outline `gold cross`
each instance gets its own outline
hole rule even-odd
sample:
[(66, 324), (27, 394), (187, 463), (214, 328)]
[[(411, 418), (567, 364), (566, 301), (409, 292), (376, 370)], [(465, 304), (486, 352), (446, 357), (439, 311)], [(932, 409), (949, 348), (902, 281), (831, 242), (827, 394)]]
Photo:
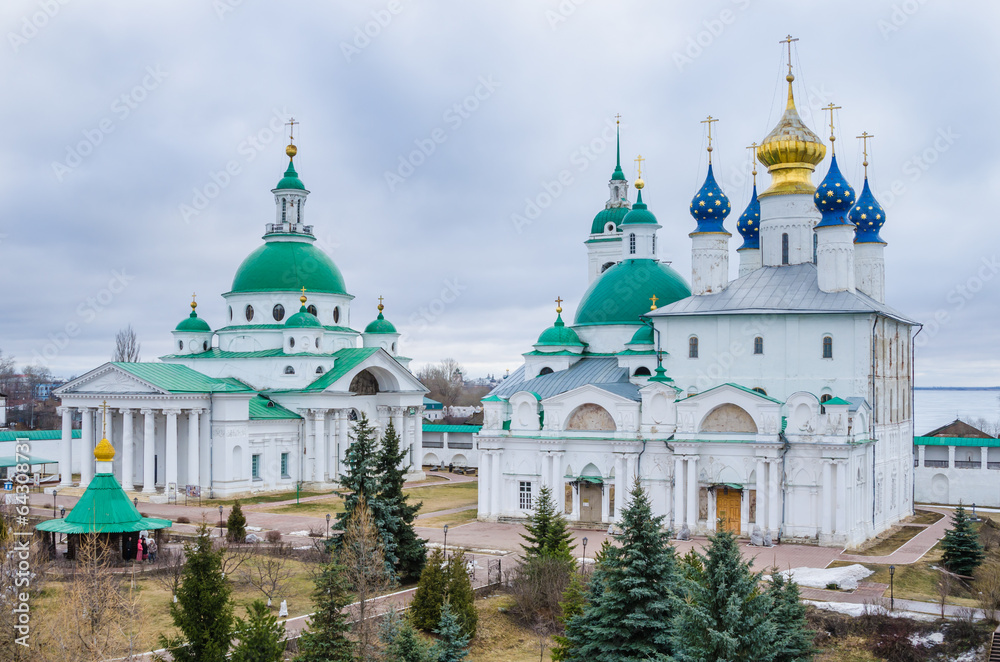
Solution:
[(833, 102), (822, 108), (830, 112), (830, 127), (831, 133), (830, 137), (831, 143), (831, 152), (835, 154), (835, 148), (834, 141), (835, 143), (834, 126), (834, 111), (843, 108), (839, 106), (835, 106)]
[(382, 296), (379, 296), (378, 298), (380, 307), (383, 303), (383, 299), (384, 300)]
[(713, 150), (712, 145), (712, 138), (711, 127), (713, 122), (717, 122), (719, 120), (709, 115), (706, 120), (702, 120), (701, 123), (707, 123), (708, 127), (708, 145), (707, 150), (709, 154), (709, 162), (711, 165), (711, 154)]
[(102, 409), (102, 438), (106, 438), (106, 418), (108, 406), (105, 399), (102, 404), (99, 408)]
[(290, 126), (290, 143), (294, 144), (294, 126), (299, 123), (292, 117), (289, 122), (286, 122), (285, 125)]
[(657, 309), (656, 302), (659, 298), (654, 294), (650, 299), (652, 303), (650, 310), (655, 310)]
[(621, 116), (620, 114), (616, 114), (615, 116), (616, 120), (616, 124), (620, 124), (620, 120)]
[(645, 158), (641, 156), (641, 154), (640, 153), (635, 160), (637, 163), (637, 179), (641, 179), (641, 165), (642, 161), (646, 160)]
[(867, 178), (867, 168), (868, 164), (867, 151), (867, 140), (874, 137), (874, 135), (864, 131), (858, 138), (863, 140), (863, 153), (864, 157), (863, 164), (864, 168), (865, 178)]
[(792, 59), (791, 48), (792, 42), (795, 42), (799, 40), (798, 38), (793, 38), (790, 34), (784, 39), (779, 41), (779, 43), (787, 43), (788, 47), (788, 65), (789, 75), (792, 75)]
[(757, 172), (756, 169), (756, 149), (758, 145), (755, 141), (749, 146), (745, 149), (751, 150), (753, 163), (752, 171), (753, 181), (755, 186), (756, 181), (755, 180)]
[(561, 304), (563, 301), (560, 296), (555, 301), (557, 304), (557, 313), (561, 313), (562, 311)]

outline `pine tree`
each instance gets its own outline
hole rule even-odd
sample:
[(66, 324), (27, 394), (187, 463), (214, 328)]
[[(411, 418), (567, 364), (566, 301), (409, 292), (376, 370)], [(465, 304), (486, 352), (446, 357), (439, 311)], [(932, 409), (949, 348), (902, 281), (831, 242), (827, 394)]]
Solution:
[(334, 561), (323, 566), (315, 581), (313, 596), (315, 611), (309, 619), (308, 629), (303, 632), (299, 642), (299, 652), (295, 662), (353, 662), (354, 646), (347, 636), (350, 629), (344, 608), (352, 602), (342, 568)]
[(238, 498), (233, 505), (227, 520), (227, 541), (231, 543), (244, 543), (246, 536), (246, 528), (247, 520), (243, 513)]
[(525, 524), (525, 532), (521, 536), (527, 544), (522, 544), (526, 559), (537, 557), (547, 557), (564, 560), (568, 563), (574, 563), (572, 536), (568, 531), (565, 519), (554, 503), (551, 490), (548, 486), (542, 486), (534, 510)]
[(679, 662), (699, 662), (703, 660), (749, 660), (768, 662), (774, 659), (773, 643), (776, 637), (776, 627), (769, 617), (772, 610), (772, 595), (760, 589), (759, 584), (763, 573), (753, 573), (750, 568), (753, 561), (743, 561), (735, 536), (729, 531), (720, 531), (709, 538), (709, 546), (702, 560), (703, 570), (693, 572), (681, 580), (680, 587), (684, 602), (672, 623), (675, 657)]
[(984, 552), (977, 533), (972, 524), (963, 506), (959, 505), (954, 511), (952, 519), (952, 527), (944, 533), (941, 545), (943, 550), (942, 561), (944, 566), (953, 573), (964, 576), (971, 576), (976, 568), (981, 564), (984, 558)]
[(419, 577), (426, 561), (426, 548), (423, 540), (417, 536), (413, 527), (413, 523), (422, 504), (418, 503), (414, 504), (408, 503), (408, 497), (404, 491), (405, 477), (411, 466), (406, 462), (408, 450), (400, 447), (399, 436), (390, 420), (383, 436), (376, 460), (376, 474), (380, 479), (380, 491), (379, 498), (385, 505), (389, 517), (384, 526), (387, 534), (394, 541), (397, 561), (395, 567), (397, 573), (403, 583), (411, 582)]
[(771, 585), (769, 589), (773, 606), (769, 617), (776, 629), (776, 635), (771, 646), (775, 652), (774, 662), (798, 662), (811, 660), (817, 650), (813, 647), (814, 632), (808, 628), (806, 618), (806, 607), (800, 600), (798, 585), (793, 581), (787, 579), (780, 573), (776, 572), (771, 575)]
[(447, 579), (444, 567), (445, 561), (443, 552), (439, 549), (435, 549), (429, 557), (420, 576), (417, 588), (410, 606), (411, 619), (415, 627), (428, 632), (432, 631), (438, 625), (447, 587)]
[[(582, 574), (574, 573), (563, 595), (563, 599), (560, 603), (561, 612), (560, 621), (564, 627), (573, 618), (582, 614), (587, 604), (587, 584)], [(554, 662), (558, 662), (569, 659), (570, 640), (563, 634), (557, 634), (553, 637), (555, 644), (551, 649), (551, 658)]]
[(229, 582), (224, 578), (221, 567), (224, 550), (214, 550), (207, 526), (203, 523), (193, 544), (185, 544), (185, 562), (180, 583), (176, 590), (177, 602), (170, 604), (170, 613), (174, 624), (182, 634), (172, 637), (160, 636), (160, 645), (169, 651), (176, 662), (225, 662), (233, 634), (233, 607), (230, 599), (231, 589)]
[(468, 647), (471, 636), (463, 627), (460, 618), (452, 609), (450, 602), (446, 601), (441, 610), (440, 625), (433, 631), (439, 636), (439, 640), (434, 649), (437, 662), (460, 662), (468, 656)]
[(677, 576), (675, 555), (663, 529), (663, 516), (653, 517), (650, 500), (637, 480), (630, 493), (629, 506), (622, 512), (622, 532), (614, 536), (621, 548), (603, 550), (592, 577), (588, 593), (589, 603), (580, 615), (569, 620), (565, 636), (570, 642), (567, 660), (595, 662), (628, 662), (651, 659), (672, 654), (672, 643), (667, 626), (673, 614)]
[(416, 630), (408, 620), (402, 617), (394, 610), (390, 610), (383, 619), (380, 634), (380, 638), (383, 644), (382, 659), (386, 662), (432, 662), (433, 655), (432, 647), (421, 639)]
[[(447, 579), (445, 602), (450, 605), (449, 609), (457, 620), (464, 634), (470, 638), (475, 635), (478, 623), (478, 613), (475, 606), (475, 595), (468, 572), (466, 559), (463, 551), (459, 550), (452, 554), (448, 561), (445, 571)], [(443, 607), (441, 613), (443, 618)]]
[(257, 599), (247, 607), (247, 620), (236, 619), (235, 635), (238, 641), (230, 656), (230, 662), (280, 662), (284, 661), (285, 643), (285, 627), (277, 621), (263, 601)]

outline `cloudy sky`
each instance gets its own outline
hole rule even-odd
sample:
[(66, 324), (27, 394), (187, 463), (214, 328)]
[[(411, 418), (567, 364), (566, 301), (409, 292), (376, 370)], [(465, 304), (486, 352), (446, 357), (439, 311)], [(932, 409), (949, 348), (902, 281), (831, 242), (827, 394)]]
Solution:
[(996, 109), (1000, 79), (997, 3), (708, 1), (703, 3), (552, 0), (485, 2), (342, 2), (5, 0), (2, 4), (2, 177), (0, 350), (25, 363), (42, 362), (60, 376), (76, 375), (110, 358), (115, 331), (131, 322), (140, 335), (145, 360), (169, 352), (170, 331), (187, 313), (191, 292), (199, 293), (199, 313), (216, 327), (225, 323), (223, 299), (238, 264), (259, 244), (264, 224), (273, 218), (271, 190), (285, 168), (283, 121), (297, 118), (298, 170), (311, 195), (307, 213), (354, 295), (354, 326), (374, 316), (377, 296), (386, 296), (386, 314), (405, 334), (403, 351), (419, 365), (453, 356), (474, 376), (515, 367), (538, 333), (552, 321), (556, 295), (572, 315), (587, 283), (585, 241), (593, 215), (603, 208), (615, 156), (608, 128), (620, 112), (624, 169), (634, 181), (636, 152), (645, 156), (646, 200), (661, 222), (661, 250), (682, 274), (690, 274), (688, 203), (705, 176), (704, 117), (714, 115), (716, 175), (737, 211), (726, 221), (731, 230), (749, 195), (747, 145), (766, 136), (783, 108), (783, 36), (800, 37), (793, 51), (800, 112), (817, 134), (829, 134), (820, 106), (836, 102), (840, 166), (858, 190), (861, 186), (860, 132), (872, 132), (870, 177), (887, 212), (887, 299), (891, 305), (926, 323), (917, 359), (920, 385), (997, 385), (997, 319), (1000, 230), (991, 198), (1000, 187)]

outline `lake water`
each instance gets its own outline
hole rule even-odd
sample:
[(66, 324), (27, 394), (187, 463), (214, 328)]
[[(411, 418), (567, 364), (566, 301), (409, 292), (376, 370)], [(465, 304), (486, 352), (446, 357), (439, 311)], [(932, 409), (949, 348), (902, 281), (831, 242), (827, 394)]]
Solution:
[(983, 418), (991, 422), (1000, 421), (1000, 390), (959, 390), (919, 389), (914, 391), (915, 434), (919, 436), (953, 421), (957, 418), (968, 420), (972, 418)]

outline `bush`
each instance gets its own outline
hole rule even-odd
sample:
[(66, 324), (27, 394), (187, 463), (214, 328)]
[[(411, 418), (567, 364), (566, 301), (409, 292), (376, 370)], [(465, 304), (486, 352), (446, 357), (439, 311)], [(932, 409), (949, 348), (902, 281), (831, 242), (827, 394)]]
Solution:
[(239, 500), (236, 500), (231, 510), (226, 524), (227, 532), (227, 540), (231, 543), (244, 543), (246, 536), (246, 519), (242, 511)]
[(266, 541), (270, 543), (279, 543), (282, 539), (282, 535), (280, 531), (276, 530), (270, 530), (266, 532), (265, 537)]
[(528, 559), (511, 573), (509, 581), (510, 590), (515, 602), (513, 611), (524, 623), (533, 626), (544, 624), (555, 626), (561, 619), (562, 614), (560, 604), (574, 571), (573, 564), (560, 559), (544, 556), (537, 556)]
[(183, 523), (187, 524), (191, 522), (190, 518), (189, 518), (185, 516), (180, 516), (175, 519), (176, 524), (177, 523)]
[(308, 534), (309, 537), (314, 538), (325, 538), (326, 534), (324, 529), (316, 527), (310, 527)]

